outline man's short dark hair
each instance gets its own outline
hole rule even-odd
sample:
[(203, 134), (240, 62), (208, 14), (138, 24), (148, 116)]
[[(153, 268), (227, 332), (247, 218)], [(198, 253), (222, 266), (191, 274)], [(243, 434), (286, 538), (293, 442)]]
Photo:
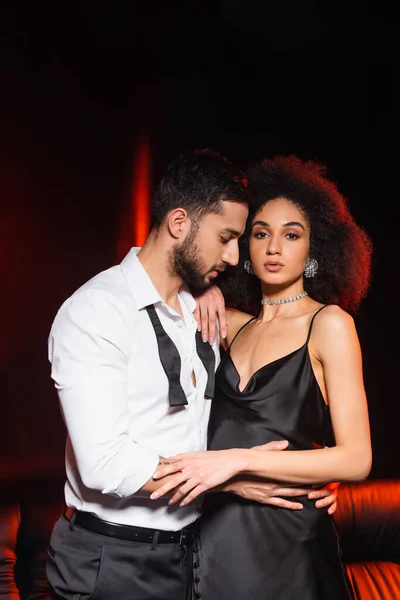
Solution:
[(253, 197), (247, 177), (241, 168), (213, 149), (205, 148), (185, 152), (179, 155), (167, 168), (154, 194), (152, 204), (152, 227), (159, 228), (168, 213), (175, 208), (184, 208), (195, 222), (200, 220), (207, 214), (211, 213), (222, 214), (223, 208), (222, 201), (229, 201), (250, 204)]

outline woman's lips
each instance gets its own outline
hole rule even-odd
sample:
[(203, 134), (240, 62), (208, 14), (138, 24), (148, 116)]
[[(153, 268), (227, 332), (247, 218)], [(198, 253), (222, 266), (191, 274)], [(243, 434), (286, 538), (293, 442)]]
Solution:
[(265, 269), (271, 272), (275, 272), (280, 271), (283, 267), (283, 265), (279, 263), (266, 263), (264, 266)]

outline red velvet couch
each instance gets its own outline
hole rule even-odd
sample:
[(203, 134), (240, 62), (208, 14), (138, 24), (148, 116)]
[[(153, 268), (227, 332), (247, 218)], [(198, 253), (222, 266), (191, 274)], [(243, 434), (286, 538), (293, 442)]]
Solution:
[[(388, 480), (376, 479), (357, 484), (342, 484), (339, 489), (338, 508), (334, 517), (336, 527), (340, 537), (345, 565), (358, 600), (400, 600), (400, 479)], [(0, 600), (51, 600), (45, 574), (45, 565), (48, 539), (54, 522), (61, 513), (63, 505), (63, 480), (58, 476), (27, 478), (12, 485), (3, 486), (2, 496), (0, 502)]]

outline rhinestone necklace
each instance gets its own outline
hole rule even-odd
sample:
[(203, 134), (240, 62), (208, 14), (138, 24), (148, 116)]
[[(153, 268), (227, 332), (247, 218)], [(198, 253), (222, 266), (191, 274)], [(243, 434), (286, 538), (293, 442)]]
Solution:
[(275, 300), (268, 300), (262, 299), (261, 302), (262, 305), (275, 305), (287, 303), (292, 302), (299, 300), (308, 295), (308, 294), (305, 290), (304, 292), (296, 296), (291, 297), (283, 299)]

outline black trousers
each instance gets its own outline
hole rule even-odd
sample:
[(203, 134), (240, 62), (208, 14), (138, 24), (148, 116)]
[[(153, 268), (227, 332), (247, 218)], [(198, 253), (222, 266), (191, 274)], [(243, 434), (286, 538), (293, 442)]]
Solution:
[(191, 600), (193, 592), (193, 554), (196, 549), (193, 545), (184, 546), (168, 543), (154, 545), (113, 539), (87, 531), (74, 525), (70, 526), (70, 522), (62, 515), (55, 525), (50, 540), (46, 569), (48, 581), (55, 599), (74, 600)]

